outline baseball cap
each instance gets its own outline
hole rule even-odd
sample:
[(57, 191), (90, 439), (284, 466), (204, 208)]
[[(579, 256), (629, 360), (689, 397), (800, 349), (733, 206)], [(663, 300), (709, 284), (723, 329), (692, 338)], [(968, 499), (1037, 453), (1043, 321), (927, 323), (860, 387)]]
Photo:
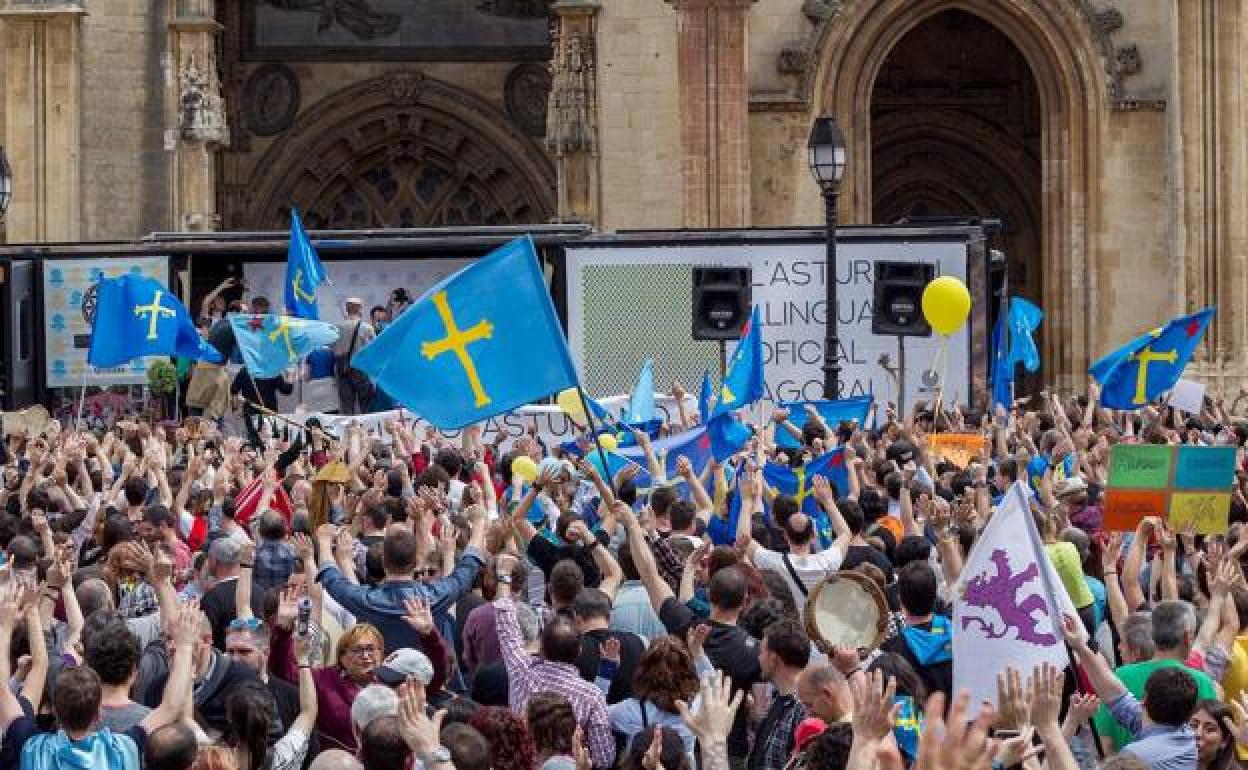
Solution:
[(433, 680), (433, 669), (429, 658), (421, 651), (410, 648), (401, 648), (391, 653), (375, 671), (375, 675), (378, 680), (390, 686), (399, 686), (410, 676), (414, 676), (427, 686)]
[(223, 564), (236, 564), (240, 563), (240, 558), (241, 546), (237, 541), (229, 537), (222, 537), (215, 540), (210, 547), (209, 552), (209, 556), (214, 560)]
[(352, 723), (361, 732), (376, 718), (384, 716), (397, 716), (399, 709), (398, 697), (395, 691), (383, 685), (373, 684), (360, 690), (351, 706), (350, 712)]

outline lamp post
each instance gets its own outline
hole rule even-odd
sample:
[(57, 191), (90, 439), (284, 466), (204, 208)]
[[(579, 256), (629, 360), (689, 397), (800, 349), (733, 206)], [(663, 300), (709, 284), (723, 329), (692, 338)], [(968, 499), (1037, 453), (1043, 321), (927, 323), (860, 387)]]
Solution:
[(825, 232), (826, 248), (825, 287), (826, 315), (823, 370), (824, 374), (823, 397), (829, 399), (840, 398), (840, 368), (837, 356), (839, 341), (838, 337), (836, 247), (837, 203), (841, 181), (846, 163), (846, 149), (844, 137), (834, 117), (825, 115), (814, 120), (808, 142), (808, 161), (811, 172), (820, 187), (825, 203)]
[(4, 215), (7, 211), (11, 198), (12, 169), (7, 158), (7, 154), (2, 146), (0, 146), (0, 219), (3, 219)]

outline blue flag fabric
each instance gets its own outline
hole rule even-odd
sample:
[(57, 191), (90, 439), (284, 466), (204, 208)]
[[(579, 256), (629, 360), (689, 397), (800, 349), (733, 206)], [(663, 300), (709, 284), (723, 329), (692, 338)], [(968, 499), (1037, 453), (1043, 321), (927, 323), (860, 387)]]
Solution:
[(710, 415), (713, 397), (713, 384), (710, 371), (705, 369), (700, 390), (698, 402), (699, 414), (701, 423), (705, 423), (710, 419)]
[(760, 309), (756, 304), (752, 311), (751, 318), (742, 331), (742, 336), (736, 347), (720, 390), (720, 397), (714, 411), (713, 416), (740, 409), (761, 399), (765, 395), (764, 358)]
[(637, 382), (631, 397), (626, 421), (630, 424), (642, 424), (655, 419), (653, 359), (647, 359), (640, 370)]
[(1014, 376), (1014, 367), (1010, 362), (1008, 339), (1007, 316), (1001, 313), (994, 328), (992, 344), (992, 366), (991, 375), (993, 408), (1001, 406), (1008, 410), (1012, 407), (1013, 393), (1012, 388)]
[(321, 321), (268, 314), (230, 314), (229, 318), (244, 364), (254, 378), (269, 378), (279, 376), (286, 368), (297, 363), (306, 355), (337, 340), (339, 333), (335, 325)]
[(98, 285), (96, 317), (92, 329), (88, 360), (89, 365), (99, 368), (113, 367), (140, 357), (158, 355), (174, 355), (217, 363), (223, 361), (222, 354), (199, 334), (188, 311), (175, 294), (154, 279), (135, 273), (115, 278), (101, 280)]
[[(818, 400), (783, 402), (779, 405), (790, 410), (789, 419), (800, 431), (808, 419), (805, 409), (806, 405), (813, 405), (829, 429), (834, 431), (842, 421), (856, 421), (861, 428), (866, 428), (865, 421), (873, 401), (873, 395), (864, 395), (851, 398), (838, 400)], [(797, 448), (801, 443), (784, 428), (776, 428), (775, 443), (782, 448)]]
[(435, 285), (352, 359), (352, 364), (373, 378), (387, 393), (441, 430), (458, 429), (577, 385), (578, 377), (540, 268), (532, 239), (527, 236), (514, 240)]
[(1009, 348), (1009, 365), (1012, 371), (1016, 364), (1021, 363), (1028, 372), (1035, 372), (1040, 368), (1041, 360), (1033, 335), (1044, 318), (1043, 310), (1022, 297), (1014, 297), (1010, 299), (1008, 324), (1009, 328), (1008, 342)]
[[(813, 481), (816, 476), (827, 478), (834, 486), (838, 497), (849, 493), (849, 480), (843, 447), (838, 447), (796, 469), (772, 462), (763, 465), (763, 479), (771, 493), (764, 496), (764, 517), (770, 520), (772, 494), (784, 494), (795, 498), (802, 512), (810, 516), (814, 522), (821, 549), (830, 547), (835, 538), (829, 518), (815, 499)], [(716, 545), (729, 545), (735, 540), (737, 521), (741, 506), (739, 486), (730, 501), (728, 519), (713, 517), (708, 525), (708, 534)]]
[(1101, 403), (1108, 408), (1124, 410), (1138, 409), (1173, 387), (1181, 377), (1216, 309), (1210, 307), (1189, 315), (1178, 317), (1164, 325), (1142, 335), (1096, 362), (1089, 368), (1089, 373), (1102, 386)]
[(304, 229), (297, 209), (292, 209), (291, 218), (291, 226), (285, 282), (285, 305), (288, 314), (294, 317), (319, 320), (319, 310), (317, 302), (317, 289), (328, 281), (328, 277)]

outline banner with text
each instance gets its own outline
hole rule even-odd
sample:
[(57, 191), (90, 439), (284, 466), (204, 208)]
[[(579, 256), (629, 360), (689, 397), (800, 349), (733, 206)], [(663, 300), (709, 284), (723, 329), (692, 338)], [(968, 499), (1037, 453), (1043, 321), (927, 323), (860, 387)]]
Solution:
[(1140, 444), (1118, 444), (1111, 449), (1109, 486), (1106, 492), (1104, 520), (1105, 529), (1127, 531), (1135, 529), (1144, 517), (1155, 516), (1167, 518), (1171, 527), (1179, 532), (1191, 524), (1199, 534), (1222, 534), (1227, 530), (1236, 455), (1235, 447), (1211, 447)]
[[(571, 348), (588, 388), (616, 392), (628, 387), (642, 361), (655, 358), (657, 381), (699, 382), (705, 370), (717, 373), (720, 352), (715, 342), (694, 341), (691, 336), (692, 266), (751, 267), (753, 300), (762, 309), (768, 402), (815, 400), (823, 396), (823, 358), (827, 306), (825, 296), (828, 273), (823, 242), (640, 247), (615, 245), (569, 246), (567, 253), (568, 336)], [(871, 334), (875, 262), (880, 261), (932, 263), (937, 275), (951, 275), (967, 282), (968, 247), (965, 241), (846, 241), (839, 244), (836, 270), (842, 398), (872, 394), (877, 402), (897, 401), (898, 384), (880, 359), (887, 354), (890, 368), (897, 367), (898, 338)], [(930, 369), (943, 338), (935, 336), (906, 338), (906, 404), (931, 397), (921, 379), (925, 370)], [(946, 400), (967, 401), (970, 370), (970, 324), (950, 339), (947, 364), (939, 374), (946, 377)]]

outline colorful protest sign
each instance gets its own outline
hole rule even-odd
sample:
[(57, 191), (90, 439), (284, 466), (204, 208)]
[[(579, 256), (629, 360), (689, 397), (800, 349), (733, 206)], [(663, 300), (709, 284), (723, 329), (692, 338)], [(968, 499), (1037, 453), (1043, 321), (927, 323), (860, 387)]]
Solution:
[(1109, 486), (1105, 497), (1104, 526), (1111, 530), (1132, 530), (1147, 516), (1165, 516), (1173, 529), (1180, 530), (1192, 525), (1199, 534), (1222, 534), (1227, 528), (1236, 452), (1234, 447), (1207, 447), (1139, 444), (1119, 444), (1111, 450)]
[(979, 433), (942, 433), (928, 435), (928, 442), (930, 451), (962, 469), (966, 469), (975, 458), (984, 458), (987, 454), (985, 437)]

